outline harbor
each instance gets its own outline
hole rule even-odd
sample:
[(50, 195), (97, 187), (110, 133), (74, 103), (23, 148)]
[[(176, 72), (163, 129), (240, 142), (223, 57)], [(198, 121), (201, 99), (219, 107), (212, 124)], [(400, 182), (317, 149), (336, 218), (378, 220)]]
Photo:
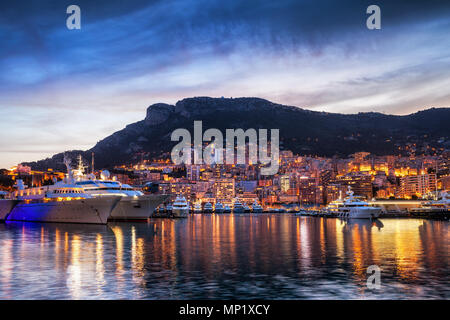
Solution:
[[(419, 219), (346, 220), (296, 216), (289, 214), (263, 214), (193, 214), (184, 219), (151, 219), (146, 222), (111, 222), (106, 225), (59, 224), (9, 221), (0, 225), (0, 299), (272, 299), (276, 297), (280, 299), (448, 299), (449, 259), (449, 235), (448, 222)], [(366, 286), (366, 268), (374, 264), (382, 266), (382, 289), (370, 291)]]

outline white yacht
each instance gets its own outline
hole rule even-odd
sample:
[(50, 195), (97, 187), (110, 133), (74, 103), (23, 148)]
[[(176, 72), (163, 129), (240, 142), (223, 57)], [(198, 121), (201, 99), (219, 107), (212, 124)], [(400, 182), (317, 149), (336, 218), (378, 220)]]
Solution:
[(256, 199), (252, 206), (252, 212), (255, 213), (262, 213), (263, 211), (263, 209), (261, 205), (257, 203)]
[(216, 202), (214, 209), (215, 214), (216, 213), (220, 213), (219, 214), (224, 212), (224, 207), (222, 203), (220, 202)]
[(231, 213), (232, 211), (230, 206), (229, 205), (225, 205), (224, 208), (223, 213)]
[(330, 203), (325, 210), (329, 213), (343, 218), (370, 219), (377, 218), (380, 216), (381, 208), (369, 206), (368, 202), (362, 200), (354, 196), (353, 190), (352, 192), (350, 188), (345, 199), (339, 199)]
[[(133, 188), (127, 184), (123, 184), (118, 181), (111, 179), (109, 171), (105, 170), (101, 172), (100, 179), (96, 179), (94, 174), (84, 175), (84, 166), (80, 155), (78, 158), (78, 168), (74, 170), (75, 184), (83, 188), (85, 192), (93, 197), (120, 196), (120, 201), (111, 213), (110, 220), (145, 220), (150, 217), (157, 207), (170, 197), (167, 195), (146, 195), (142, 192)], [(72, 170), (67, 159), (65, 159), (67, 170)]]
[(233, 205), (233, 213), (243, 213), (245, 209), (244, 208), (243, 204), (240, 202), (238, 198), (236, 198)]
[(180, 195), (178, 195), (173, 203), (172, 216), (178, 218), (187, 217), (189, 213), (189, 205), (184, 196)]
[(208, 202), (204, 205), (203, 212), (206, 213), (213, 213), (213, 207), (211, 203), (209, 202)]
[(81, 223), (106, 224), (109, 217), (112, 211), (120, 200), (120, 196), (115, 196), (107, 198), (94, 198), (84, 192), (82, 188), (70, 183), (70, 180), (65, 182), (61, 181), (49, 186), (42, 187), (26, 188), (21, 180), (17, 180), (17, 184), (18, 190), (11, 194), (11, 199), (18, 201), (6, 218), (7, 221), (51, 222), (66, 223)]
[(196, 213), (197, 214), (202, 212), (202, 208), (201, 203), (195, 203), (193, 209), (193, 213)]
[(421, 206), (417, 208), (413, 208), (409, 210), (410, 214), (414, 216), (422, 216), (439, 217), (448, 218), (450, 211), (450, 196), (446, 191), (441, 194), (441, 199), (424, 202)]

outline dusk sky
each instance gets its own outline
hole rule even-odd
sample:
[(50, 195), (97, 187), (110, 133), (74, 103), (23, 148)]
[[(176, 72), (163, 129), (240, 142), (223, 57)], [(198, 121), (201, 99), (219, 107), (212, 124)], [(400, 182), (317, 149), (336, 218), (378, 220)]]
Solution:
[[(84, 1), (2, 1), (0, 7), (0, 169), (25, 161), (38, 160), (66, 150), (91, 148), (99, 140), (129, 124), (144, 119), (147, 106), (158, 102), (173, 103), (186, 97), (200, 96), (225, 97), (261, 97), (277, 103), (292, 105), (313, 110), (348, 113), (376, 111), (392, 114), (406, 114), (432, 107), (450, 107), (450, 1), (267, 1), (245, 0)], [(381, 30), (368, 30), (366, 26), (366, 7), (375, 3), (381, 7)], [(81, 30), (69, 30), (66, 26), (66, 7), (76, 3), (81, 9)]]

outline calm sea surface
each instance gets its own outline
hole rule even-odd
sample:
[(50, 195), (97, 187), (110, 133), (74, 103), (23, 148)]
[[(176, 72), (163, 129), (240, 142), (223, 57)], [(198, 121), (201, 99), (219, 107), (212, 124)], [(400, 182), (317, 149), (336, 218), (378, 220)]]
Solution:
[[(275, 214), (253, 215), (195, 215), (183, 220), (155, 219), (145, 223), (114, 223), (107, 226), (27, 223), (11, 222), (0, 225), (0, 299), (222, 299), (233, 298), (302, 299), (373, 299), (450, 298), (449, 243), (449, 222), (414, 219), (383, 219), (377, 222), (362, 221), (349, 223), (340, 220)], [(370, 264), (381, 267), (381, 289), (367, 289), (367, 268)]]

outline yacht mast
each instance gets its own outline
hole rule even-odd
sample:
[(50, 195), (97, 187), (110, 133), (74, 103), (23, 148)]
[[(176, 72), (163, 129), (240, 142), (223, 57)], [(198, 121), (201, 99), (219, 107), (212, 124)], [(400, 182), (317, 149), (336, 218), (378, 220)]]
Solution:
[(91, 173), (94, 174), (94, 161), (95, 155), (93, 151), (91, 154), (92, 159), (91, 162)]

